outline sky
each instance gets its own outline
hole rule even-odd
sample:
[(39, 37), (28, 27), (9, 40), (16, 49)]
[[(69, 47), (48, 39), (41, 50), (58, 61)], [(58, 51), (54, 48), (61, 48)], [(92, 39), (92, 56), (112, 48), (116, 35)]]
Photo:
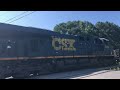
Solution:
[[(21, 14), (22, 13), (26, 11), (0, 11), (0, 23), (7, 23), (15, 25), (25, 26), (30, 27), (42, 28), (44, 29), (53, 30), (54, 27), (58, 24), (64, 22), (72, 21), (77, 20), (84, 21), (88, 21), (94, 24), (96, 24), (98, 21), (105, 22), (107, 21), (112, 22), (120, 26), (120, 11), (36, 11), (33, 13), (20, 19), (10, 23), (10, 20), (9, 22), (5, 22), (8, 20), (16, 16)], [(18, 17), (13, 19), (14, 20), (20, 17), (32, 12), (33, 11), (28, 11), (28, 12)]]

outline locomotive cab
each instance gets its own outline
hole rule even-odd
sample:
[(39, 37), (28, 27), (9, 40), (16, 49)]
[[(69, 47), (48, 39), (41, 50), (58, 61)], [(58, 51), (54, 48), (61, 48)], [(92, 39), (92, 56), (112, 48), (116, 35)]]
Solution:
[(112, 47), (111, 47), (108, 39), (104, 38), (100, 38), (101, 42), (102, 41), (104, 45), (104, 54), (109, 55), (111, 55), (112, 50), (113, 51)]

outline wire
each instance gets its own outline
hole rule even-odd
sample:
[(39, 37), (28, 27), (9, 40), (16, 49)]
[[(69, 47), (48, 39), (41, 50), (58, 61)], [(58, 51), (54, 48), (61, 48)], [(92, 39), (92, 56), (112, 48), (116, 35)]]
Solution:
[(16, 16), (5, 21), (6, 22), (8, 22), (14, 19), (15, 18), (20, 16), (23, 15), (29, 11), (26, 11)]
[(34, 11), (30, 13), (18, 18), (8, 23), (11, 23), (20, 19), (24, 18), (24, 17), (29, 15), (37, 11)]

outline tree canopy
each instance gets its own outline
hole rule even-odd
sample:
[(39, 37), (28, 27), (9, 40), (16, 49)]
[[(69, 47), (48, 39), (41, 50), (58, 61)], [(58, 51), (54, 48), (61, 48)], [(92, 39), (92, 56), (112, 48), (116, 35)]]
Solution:
[(95, 25), (90, 22), (86, 21), (69, 21), (65, 23), (61, 23), (55, 26), (54, 29), (55, 32), (58, 32), (62, 34), (77, 35), (84, 35), (95, 36), (103, 38), (106, 38), (110, 40), (110, 44), (116, 49), (116, 48), (120, 48), (120, 27), (117, 25), (113, 23), (107, 21), (105, 22), (97, 22)]

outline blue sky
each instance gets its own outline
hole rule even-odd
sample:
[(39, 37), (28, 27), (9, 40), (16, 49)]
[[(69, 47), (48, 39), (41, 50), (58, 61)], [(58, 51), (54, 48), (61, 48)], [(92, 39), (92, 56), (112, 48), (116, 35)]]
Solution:
[[(120, 11), (37, 11), (23, 18), (9, 24), (11, 24), (23, 26), (27, 26), (47, 29), (52, 30), (53, 30), (54, 26), (57, 24), (64, 22), (78, 20), (84, 21), (88, 21), (94, 24), (99, 21), (105, 22), (106, 21), (112, 22), (120, 26)], [(25, 11), (0, 11), (0, 21), (1, 23), (5, 23), (6, 20), (7, 20), (14, 17), (15, 16), (20, 14), (24, 12)], [(29, 11), (28, 13), (32, 12), (33, 11)], [(6, 22), (6, 23), (10, 23), (9, 22)]]

